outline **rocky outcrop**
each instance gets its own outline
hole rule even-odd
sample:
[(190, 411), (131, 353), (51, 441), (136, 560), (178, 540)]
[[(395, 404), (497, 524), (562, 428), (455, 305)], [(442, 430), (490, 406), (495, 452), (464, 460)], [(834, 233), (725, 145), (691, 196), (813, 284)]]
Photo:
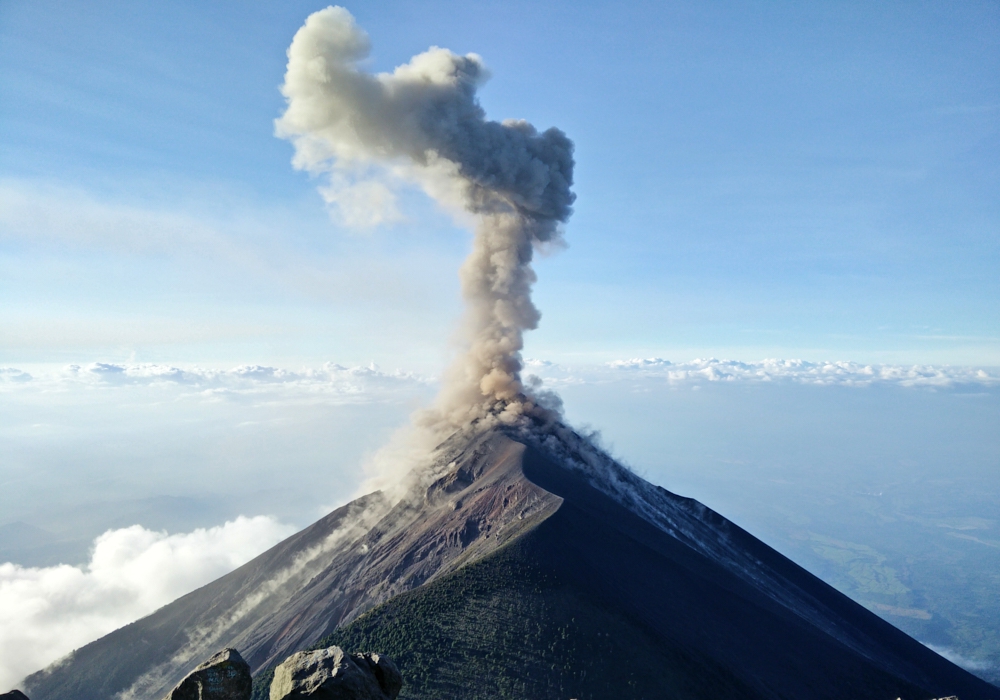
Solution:
[(371, 653), (346, 654), (341, 648), (335, 646), (321, 650), (301, 652), (292, 655), (276, 668), (270, 690), (270, 700), (295, 700), (307, 698), (314, 700), (394, 700), (402, 688), (402, 678), (394, 663), (385, 656)]
[(249, 666), (236, 649), (227, 648), (213, 656), (188, 674), (163, 700), (249, 700), (252, 692), (252, 678)]
[(352, 654), (353, 660), (360, 666), (367, 664), (369, 672), (375, 677), (381, 690), (388, 700), (395, 700), (402, 688), (403, 684), (401, 674), (395, 664), (387, 657), (378, 653), (365, 652)]
[(0, 700), (29, 700), (25, 694), (20, 691), (16, 689), (0, 695)]

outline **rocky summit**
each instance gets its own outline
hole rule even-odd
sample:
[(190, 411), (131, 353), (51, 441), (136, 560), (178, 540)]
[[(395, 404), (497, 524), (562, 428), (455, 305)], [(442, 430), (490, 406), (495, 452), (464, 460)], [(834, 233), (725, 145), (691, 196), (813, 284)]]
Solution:
[(391, 660), (378, 654), (367, 653), (347, 654), (339, 647), (333, 647), (296, 653), (279, 665), (275, 670), (269, 691), (270, 700), (296, 700), (310, 698), (317, 700), (395, 700), (402, 687), (402, 679), (398, 670)]
[(876, 698), (914, 700), (955, 695), (965, 700), (997, 700), (1000, 690), (965, 671), (860, 606), (706, 506), (647, 483), (570, 430), (559, 424), (529, 429), (469, 427), (439, 446), (427, 480), (416, 481), (405, 497), (393, 503), (378, 492), (348, 504), (226, 576), (81, 649), (59, 665), (28, 678), (26, 689), (32, 700), (105, 700), (113, 696), (160, 697), (183, 678), (191, 664), (224, 646), (239, 648), (254, 674), (253, 699), (265, 700), (284, 660), (297, 652), (327, 648), (376, 649), (391, 656), (407, 683), (397, 696), (403, 700), (549, 699), (612, 700), (671, 697), (680, 700), (746, 700)]
[(252, 689), (252, 680), (250, 668), (236, 649), (228, 648), (216, 654), (193, 670), (169, 693), (165, 696), (163, 700), (245, 700), (250, 697)]

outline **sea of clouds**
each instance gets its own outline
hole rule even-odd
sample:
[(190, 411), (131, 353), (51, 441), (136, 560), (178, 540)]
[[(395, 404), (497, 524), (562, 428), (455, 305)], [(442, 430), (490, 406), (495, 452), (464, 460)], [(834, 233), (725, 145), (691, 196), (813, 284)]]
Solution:
[[(99, 362), (61, 367), (0, 368), (0, 437), (8, 448), (0, 477), (13, 488), (0, 494), (0, 509), (11, 521), (21, 517), (23, 502), (59, 503), (68, 492), (73, 500), (154, 496), (162, 494), (210, 496), (237, 500), (250, 491), (268, 492), (272, 504), (283, 490), (297, 488), (295, 475), (304, 481), (320, 473), (337, 483), (311, 484), (335, 498), (337, 493), (349, 494), (360, 478), (358, 467), (367, 452), (375, 449), (433, 389), (433, 380), (408, 373), (383, 371), (374, 366), (346, 367), (332, 363), (316, 368), (294, 370), (254, 365), (224, 369)], [(296, 519), (303, 525), (319, 515), (311, 510)]]
[(338, 397), (344, 401), (359, 400), (367, 401), (378, 400), (385, 394), (406, 385), (426, 383), (430, 380), (417, 375), (400, 371), (384, 372), (375, 365), (350, 367), (329, 362), (316, 369), (293, 370), (257, 365), (242, 365), (229, 369), (202, 368), (197, 366), (182, 368), (177, 366), (152, 363), (135, 364), (95, 362), (83, 366), (74, 364), (55, 369), (49, 368), (31, 371), (12, 367), (0, 367), (0, 391), (13, 392), (18, 387), (43, 391), (70, 390), (74, 388), (152, 385), (183, 387), (196, 390), (206, 396), (228, 393), (258, 394), (272, 392), (278, 387), (291, 389), (306, 395), (322, 394), (328, 397)]
[(1000, 386), (1000, 372), (981, 368), (925, 365), (872, 365), (845, 361), (813, 362), (795, 359), (767, 359), (751, 362), (710, 358), (679, 362), (658, 358), (632, 358), (612, 361), (601, 365), (568, 366), (541, 360), (527, 360), (526, 370), (543, 379), (551, 386), (600, 382), (607, 383), (641, 380), (660, 380), (675, 385), (696, 385), (706, 382), (756, 383), (765, 382), (786, 382), (805, 385), (862, 387), (875, 385), (948, 389), (964, 387), (993, 388)]
[[(263, 515), (231, 517), (225, 524), (170, 533), (138, 524), (108, 529), (93, 539), (88, 560), (41, 567), (0, 561), (0, 686), (3, 690), (82, 645), (140, 617), (243, 564), (348, 496), (360, 480), (365, 444), (373, 450), (428, 390), (429, 379), (402, 372), (384, 372), (374, 366), (344, 367), (333, 363), (300, 371), (252, 365), (226, 369), (98, 362), (60, 367), (0, 368), (0, 439), (6, 447), (0, 470), (0, 526), (20, 520), (66, 538), (66, 525), (50, 512), (78, 507), (113, 510), (116, 500), (164, 495), (227, 501), (231, 509)], [(272, 490), (279, 500), (282, 483), (297, 482), (299, 492), (319, 486), (320, 498), (306, 506), (294, 499), (277, 515), (258, 494)]]
[(240, 517), (219, 526), (176, 535), (152, 531), (137, 525), (105, 532), (95, 540), (89, 563), (84, 566), (23, 567), (12, 563), (0, 563), (0, 689), (14, 688), (26, 675), (52, 663), (82, 645), (154, 611), (181, 596), (225, 574), (291, 534), (295, 528), (264, 516)]
[[(414, 385), (434, 386), (438, 378), (400, 370), (386, 372), (375, 365), (347, 367), (334, 363), (326, 363), (319, 368), (289, 369), (258, 365), (241, 365), (230, 369), (183, 367), (168, 364), (95, 362), (85, 365), (69, 365), (32, 371), (11, 367), (0, 367), (0, 391), (11, 393), (20, 387), (44, 390), (62, 390), (85, 386), (162, 385), (197, 389), (205, 395), (224, 393), (262, 394), (280, 388), (307, 394), (319, 393), (344, 399), (368, 401), (384, 399)], [(852, 386), (888, 385), (947, 388), (965, 386), (1000, 387), (1000, 370), (966, 366), (866, 364), (846, 361), (813, 362), (795, 359), (767, 359), (749, 362), (711, 358), (679, 362), (654, 357), (622, 359), (599, 364), (564, 364), (538, 359), (525, 359), (525, 371), (553, 383), (622, 382), (636, 377), (665, 379), (672, 383), (789, 381), (804, 384)]]
[[(216, 527), (191, 527), (171, 533), (140, 523), (103, 529), (92, 542), (88, 561), (46, 566), (0, 563), (0, 689), (12, 688), (24, 675), (224, 574), (349, 498), (363, 481), (365, 461), (416, 406), (427, 403), (438, 385), (435, 377), (368, 366), (326, 365), (298, 370), (249, 364), (226, 369), (161, 364), (96, 362), (87, 365), (0, 367), (0, 437), (8, 451), (0, 470), (0, 526), (20, 520), (45, 529), (45, 507), (86, 506), (110, 497), (197, 496), (225, 499), (236, 512)], [(1000, 372), (985, 368), (881, 365), (791, 360), (734, 361), (710, 359), (675, 362), (652, 357), (578, 366), (528, 359), (526, 369), (536, 385), (563, 393), (571, 419), (588, 412), (578, 410), (591, 394), (594, 418), (610, 428), (620, 415), (621, 435), (667, 436), (632, 461), (649, 462), (668, 445), (712, 445), (713, 455), (703, 456), (693, 448), (683, 458), (693, 464), (706, 463), (720, 452), (715, 435), (740, 428), (727, 426), (699, 435), (681, 420), (691, 420), (691, 403), (675, 397), (729, 387), (741, 390), (731, 395), (758, 414), (771, 410), (759, 398), (790, 387), (794, 415), (823, 414), (825, 403), (887, 387), (887, 401), (872, 410), (871, 424), (919, 395), (936, 417), (939, 397), (994, 395), (1000, 387)], [(648, 406), (678, 407), (673, 434), (644, 414)], [(692, 477), (676, 471), (648, 474), (656, 482)], [(878, 427), (879, 446), (905, 440)], [(783, 449), (780, 439), (768, 439), (762, 449)], [(779, 435), (791, 432), (764, 415)], [(621, 406), (642, 405), (632, 414), (621, 414)], [(728, 415), (711, 404), (705, 415)], [(823, 445), (807, 436), (810, 447)], [(847, 405), (843, 415), (858, 413)]]

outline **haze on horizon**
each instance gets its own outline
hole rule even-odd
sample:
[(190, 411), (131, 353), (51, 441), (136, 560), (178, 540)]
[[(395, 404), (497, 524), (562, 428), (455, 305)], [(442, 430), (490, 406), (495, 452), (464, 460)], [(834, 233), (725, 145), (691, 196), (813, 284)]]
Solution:
[[(1000, 618), (997, 599), (986, 594), (951, 607), (942, 602), (970, 581), (988, 586), (999, 535), (1000, 345), (998, 318), (997, 102), (1000, 10), (989, 4), (815, 8), (733, 4), (484, 6), (387, 2), (349, 8), (376, 41), (364, 71), (390, 71), (433, 45), (482, 56), (491, 76), (478, 95), (489, 119), (520, 118), (564, 129), (577, 144), (576, 201), (564, 248), (535, 260), (541, 325), (525, 339), (530, 389), (556, 388), (572, 424), (599, 428), (615, 452), (651, 480), (723, 511), (856, 598), (979, 673), (1000, 673), (1000, 639), (954, 623), (964, 614), (987, 625)], [(361, 467), (414, 407), (428, 404), (451, 357), (460, 305), (457, 269), (472, 240), (464, 223), (393, 173), (333, 171), (333, 182), (290, 167), (291, 150), (273, 134), (289, 40), (315, 6), (106, 4), (87, 9), (12, 1), (0, 11), (0, 166), (0, 436), (6, 457), (0, 471), (0, 588), (0, 621), (30, 629), (30, 636), (0, 636), (0, 655), (18, 662), (0, 670), (0, 686), (52, 659), (33, 656), (38, 647), (83, 643), (230, 569), (353, 494), (366, 475)], [(930, 583), (954, 557), (969, 564), (968, 579)], [(924, 569), (902, 572), (899, 563), (921, 551), (920, 538), (934, 544)], [(27, 600), (42, 607), (45, 616), (21, 617)]]

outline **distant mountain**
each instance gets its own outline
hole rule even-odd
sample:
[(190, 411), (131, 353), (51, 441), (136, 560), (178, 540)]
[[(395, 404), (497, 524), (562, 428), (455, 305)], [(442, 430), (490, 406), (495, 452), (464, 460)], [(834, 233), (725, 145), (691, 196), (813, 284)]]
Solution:
[(108, 530), (140, 525), (150, 530), (187, 531), (194, 527), (211, 527), (226, 519), (240, 515), (231, 502), (225, 502), (222, 497), (191, 498), (166, 496), (157, 496), (152, 498), (98, 501), (69, 506), (63, 503), (50, 503), (38, 509), (33, 515), (34, 524), (17, 521), (0, 525), (0, 562), (8, 562), (31, 567), (44, 567), (65, 564), (84, 566), (89, 562), (95, 538)]
[(415, 487), (396, 505), (375, 493), (344, 506), (230, 574), (81, 649), (62, 662), (27, 679), (31, 699), (159, 698), (199, 662), (225, 646), (238, 648), (260, 679), (291, 652), (326, 643), (387, 653), (397, 661), (406, 681), (402, 698), (748, 698), (901, 698), (912, 700), (956, 694), (963, 700), (1000, 699), (1000, 691), (924, 647), (708, 508), (643, 481), (560, 424), (543, 430), (470, 428), (451, 437), (437, 452), (438, 477)]
[(55, 540), (52, 534), (40, 528), (21, 521), (17, 521), (0, 525), (0, 551), (19, 548), (28, 548), (42, 546), (49, 544)]

